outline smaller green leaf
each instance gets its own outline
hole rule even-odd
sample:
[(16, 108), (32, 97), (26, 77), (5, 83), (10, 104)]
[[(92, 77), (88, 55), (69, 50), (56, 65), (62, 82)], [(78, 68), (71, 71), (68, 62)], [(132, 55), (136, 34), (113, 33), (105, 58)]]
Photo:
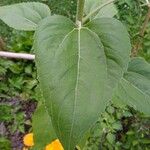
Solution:
[(106, 137), (106, 139), (107, 139), (109, 143), (113, 144), (115, 141), (115, 135), (111, 133), (108, 133)]
[(123, 113), (124, 118), (125, 117), (129, 117), (134, 116), (128, 111), (127, 111)]
[[(110, 1), (111, 0), (86, 0), (85, 3), (85, 14), (88, 14), (92, 12), (97, 9), (97, 8), (102, 7), (101, 9), (97, 12), (94, 14), (93, 18), (102, 18), (106, 17), (110, 18), (114, 17), (117, 13), (117, 10), (114, 4), (113, 3), (113, 2), (106, 5), (106, 3)], [(103, 5), (105, 5), (104, 8), (103, 6), (102, 8)]]
[(112, 128), (116, 130), (122, 130), (122, 125), (120, 121), (116, 122), (112, 124)]
[(136, 133), (134, 131), (130, 131), (130, 130), (125, 134), (130, 135), (134, 135)]
[[(102, 8), (98, 13), (95, 18), (103, 18), (101, 17), (105, 18), (103, 17), (111, 18), (115, 16), (118, 12), (116, 6), (112, 3), (111, 3), (107, 5)], [(101, 5), (102, 5), (107, 2), (109, 1), (107, 0), (103, 0), (101, 1)]]
[(3, 121), (7, 122), (11, 122), (12, 118), (13, 120), (13, 115), (9, 115), (13, 113), (12, 112), (11, 108), (12, 110), (11, 106), (4, 104), (0, 104), (0, 115), (1, 113), (0, 118), (0, 122), (5, 122)]
[(36, 2), (30, 2), (26, 3), (21, 3), (5, 6), (1, 6), (0, 9), (0, 19), (6, 23), (9, 26), (15, 29), (20, 30), (25, 30), (30, 31), (35, 30), (39, 22), (43, 19), (51, 14), (50, 10), (48, 6), (44, 4)]
[(106, 111), (111, 114), (113, 114), (115, 111), (114, 107), (110, 106), (108, 107), (107, 107)]
[(135, 140), (132, 142), (133, 146), (135, 146), (140, 142), (137, 140)]
[(52, 125), (50, 116), (49, 116), (45, 106), (43, 102), (44, 102), (43, 96), (39, 96), (42, 98), (40, 102), (39, 100), (39, 104), (37, 109), (33, 116), (33, 124), (32, 122), (33, 127), (34, 139), (34, 143), (35, 145), (33, 149), (37, 150), (37, 149), (39, 150), (44, 148), (47, 144), (52, 143), (50, 142), (56, 139), (56, 135)]
[(117, 89), (115, 91), (113, 98), (113, 102), (117, 104), (126, 105), (128, 105), (141, 112), (142, 112), (147, 115), (150, 115), (150, 75), (150, 64), (147, 63), (144, 59), (140, 58), (133, 58), (129, 64), (128, 70), (124, 75), (124, 77), (120, 82)]

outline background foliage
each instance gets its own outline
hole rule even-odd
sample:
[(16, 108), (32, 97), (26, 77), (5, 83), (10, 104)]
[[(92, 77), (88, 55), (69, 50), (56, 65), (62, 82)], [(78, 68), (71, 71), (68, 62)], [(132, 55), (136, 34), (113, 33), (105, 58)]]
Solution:
[[(6, 150), (16, 146), (17, 148), (23, 146), (18, 144), (14, 146), (13, 141), (13, 137), (21, 137), (27, 132), (31, 131), (31, 114), (34, 110), (36, 105), (37, 97), (35, 93), (36, 89), (37, 82), (36, 77), (36, 71), (35, 67), (34, 62), (27, 61), (23, 60), (10, 60), (0, 59), (0, 110), (1, 110), (0, 114), (4, 114), (0, 118), (0, 149)], [(138, 112), (129, 107), (123, 108), (110, 104), (104, 114), (102, 119), (98, 121), (91, 131), (91, 135), (87, 141), (85, 149), (88, 150), (109, 149), (109, 150), (113, 149), (118, 150), (126, 149), (137, 150), (146, 150), (150, 149), (150, 123), (149, 118)], [(116, 17), (121, 20), (128, 29), (133, 47), (139, 42), (142, 41), (138, 55), (142, 56), (150, 63), (150, 23), (149, 23), (143, 38), (138, 35), (140, 31), (147, 12), (147, 7), (142, 7), (142, 0), (119, 0), (116, 4), (118, 10), (118, 14)], [(13, 51), (18, 52), (22, 52), (33, 53), (32, 46), (33, 32), (19, 32), (11, 29), (1, 22), (0, 23), (0, 35), (6, 43), (5, 50)], [(73, 21), (75, 18), (76, 4), (76, 0), (33, 0), (43, 2), (49, 5), (51, 9), (53, 14), (61, 14), (70, 17)], [(0, 5), (5, 5), (20, 2), (32, 1), (30, 0), (0, 0)], [(30, 108), (26, 109), (27, 105)], [(4, 131), (9, 129), (9, 132)]]

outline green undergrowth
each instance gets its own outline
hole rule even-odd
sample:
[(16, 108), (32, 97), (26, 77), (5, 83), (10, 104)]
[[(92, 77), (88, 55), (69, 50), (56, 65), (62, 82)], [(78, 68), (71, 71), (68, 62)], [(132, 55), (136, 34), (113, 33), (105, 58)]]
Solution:
[(123, 108), (114, 106), (115, 105), (111, 105), (109, 106), (108, 106), (105, 113), (103, 114), (101, 119), (98, 120), (96, 124), (91, 131), (91, 135), (88, 140), (84, 149), (85, 150), (113, 150), (149, 150), (150, 148), (150, 134), (149, 136), (150, 130), (149, 126), (150, 122), (150, 118), (146, 117), (140, 113), (135, 111), (132, 109), (128, 107)]
[[(26, 60), (12, 60), (0, 59), (0, 81), (1, 79), (0, 86), (0, 91), (1, 95), (0, 96), (1, 98), (14, 97), (20, 97), (25, 100), (28, 99), (35, 99), (35, 88), (37, 84), (36, 75), (36, 71), (34, 62), (32, 60), (31, 62)], [(7, 44), (7, 48), (11, 50), (15, 50), (15, 52), (23, 52), (30, 53), (32, 48), (32, 33), (21, 32), (21, 33), (17, 31), (13, 31), (12, 33), (12, 37), (8, 45)]]

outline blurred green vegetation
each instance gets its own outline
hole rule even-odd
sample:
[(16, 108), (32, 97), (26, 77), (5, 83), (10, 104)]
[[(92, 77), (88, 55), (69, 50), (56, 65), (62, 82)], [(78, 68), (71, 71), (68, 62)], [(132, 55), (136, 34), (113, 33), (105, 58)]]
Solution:
[(5, 138), (4, 137), (0, 137), (0, 149), (3, 150), (11, 150), (11, 142)]
[[(138, 112), (129, 107), (123, 108), (118, 107), (111, 104), (107, 109), (102, 118), (96, 124), (91, 131), (91, 135), (87, 141), (85, 149), (88, 150), (96, 150), (100, 149), (107, 150), (150, 150), (150, 123), (149, 118)], [(0, 59), (0, 99), (9, 99), (13, 97), (19, 97), (22, 101), (27, 100), (37, 100), (36, 93), (36, 87), (37, 83), (36, 76), (36, 71), (35, 67), (34, 62), (22, 60), (12, 60)], [(144, 37), (140, 37), (139, 34), (147, 12), (147, 6), (141, 7), (143, 0), (119, 0), (116, 4), (118, 10), (118, 14), (116, 17), (126, 26), (128, 31), (130, 35), (131, 41), (133, 48), (138, 42), (142, 41), (141, 47), (140, 47), (138, 55), (142, 56), (150, 63), (150, 23), (149, 23), (145, 32)], [(10, 29), (4, 24), (0, 21), (0, 35), (6, 43), (6, 49), (10, 51), (20, 52), (33, 53), (32, 47), (33, 37), (33, 32), (22, 32)], [(75, 18), (76, 4), (76, 0), (33, 0), (45, 3), (49, 5), (53, 14), (59, 14), (64, 15), (74, 20)], [(0, 122), (9, 122), (14, 119), (14, 115), (9, 115), (12, 110), (9, 105), (0, 105), (1, 114), (4, 116), (0, 118)], [(0, 138), (0, 145), (1, 145), (0, 149), (5, 150), (10, 149), (10, 142), (4, 138)], [(0, 5), (4, 5), (11, 4), (19, 2), (27, 2), (32, 0), (0, 0)], [(23, 132), (23, 127), (22, 122), (24, 121), (22, 117), (25, 114), (19, 113), (18, 117), (19, 127), (15, 125), (15, 128), (20, 128), (19, 130)]]

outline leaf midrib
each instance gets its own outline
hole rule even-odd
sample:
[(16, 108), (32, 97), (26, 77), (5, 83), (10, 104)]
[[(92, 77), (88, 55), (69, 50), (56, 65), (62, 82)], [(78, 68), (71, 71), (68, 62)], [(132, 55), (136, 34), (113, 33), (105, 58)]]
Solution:
[(73, 114), (71, 127), (69, 141), (69, 145), (68, 149), (70, 149), (71, 143), (71, 138), (73, 130), (75, 118), (75, 113), (77, 100), (78, 92), (79, 79), (80, 73), (80, 64), (81, 56), (80, 52), (81, 48), (81, 27), (77, 28), (78, 30), (78, 50), (77, 57), (78, 55), (77, 66), (77, 75), (75, 87), (75, 96), (74, 101)]

